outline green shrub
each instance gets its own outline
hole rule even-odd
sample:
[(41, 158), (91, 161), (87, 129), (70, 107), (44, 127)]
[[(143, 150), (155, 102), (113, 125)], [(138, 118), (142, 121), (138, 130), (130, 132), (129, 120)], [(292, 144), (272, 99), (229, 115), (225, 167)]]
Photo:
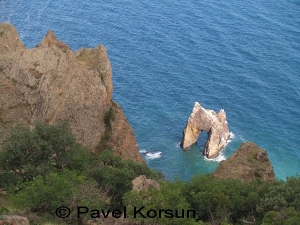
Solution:
[(291, 207), (289, 207), (277, 212), (278, 211), (270, 211), (266, 213), (265, 214), (262, 223), (262, 225), (298, 225), (300, 220), (300, 212)]
[(99, 153), (103, 151), (104, 150), (112, 148), (109, 142), (111, 137), (112, 131), (111, 122), (115, 120), (115, 115), (113, 109), (114, 108), (110, 108), (105, 114), (103, 120), (105, 127), (104, 133), (103, 134), (99, 142), (96, 147), (96, 151)]
[[(173, 225), (204, 224), (200, 221), (197, 221), (196, 211), (194, 211), (184, 195), (185, 191), (185, 183), (178, 181), (176, 182), (166, 182), (161, 184), (160, 189), (151, 189), (147, 191), (143, 190), (139, 191), (140, 192), (134, 191), (130, 192), (125, 195), (124, 200), (129, 207), (129, 216), (134, 217), (134, 211), (133, 207), (139, 208), (145, 206), (145, 208), (141, 211), (145, 218), (139, 214), (136, 214), (136, 220), (146, 224), (148, 223), (152, 224), (161, 224), (163, 225), (168, 224)], [(156, 217), (150, 219), (146, 214), (148, 210), (153, 210), (153, 208), (156, 212)], [(165, 213), (166, 211), (159, 213), (159, 210), (168, 210), (168, 213)]]
[(257, 206), (257, 211), (263, 214), (269, 211), (274, 211), (278, 212), (285, 208), (292, 207), (296, 210), (300, 210), (300, 179), (297, 175), (297, 177), (293, 177), (287, 178), (286, 182), (282, 181), (274, 183), (274, 184), (269, 187), (267, 193), (261, 198), (259, 203)]
[(145, 175), (149, 178), (155, 179), (157, 180), (161, 178), (160, 174), (156, 172), (149, 169), (146, 164), (141, 164), (134, 162), (131, 160), (122, 160), (120, 156), (115, 156), (111, 150), (105, 150), (99, 155), (97, 165), (95, 165), (89, 174), (89, 176), (96, 180), (101, 186), (108, 190), (109, 190), (109, 194), (114, 200), (113, 204), (117, 206), (122, 205), (122, 199), (124, 194), (132, 189), (132, 180), (140, 175)]
[(2, 215), (4, 213), (9, 213), (9, 210), (5, 207), (0, 207), (0, 215)]
[[(21, 125), (16, 126), (9, 135), (3, 142), (1, 146), (0, 159), (0, 170), (2, 170), (1, 176), (4, 177), (6, 181), (11, 180), (6, 184), (6, 188), (10, 184), (16, 184), (16, 182), (21, 177), (22, 182), (31, 181), (36, 177), (40, 175), (44, 176), (54, 171), (62, 171), (65, 169), (71, 169), (84, 170), (84, 168), (88, 163), (85, 162), (90, 156), (87, 150), (77, 143), (75, 138), (71, 131), (70, 127), (65, 122), (57, 125), (50, 125), (39, 123), (37, 123), (32, 131), (28, 128)], [(5, 185), (0, 180), (0, 185)]]
[(44, 214), (51, 213), (54, 217), (56, 208), (63, 206), (68, 206), (74, 214), (78, 205), (88, 206), (92, 208), (99, 208), (103, 207), (108, 199), (106, 195), (106, 192), (99, 188), (98, 184), (93, 180), (87, 178), (72, 171), (65, 171), (60, 173), (51, 173), (45, 177), (39, 176), (34, 179), (34, 180), (27, 183), (25, 188), (12, 197), (14, 203), (21, 208), (39, 214)]

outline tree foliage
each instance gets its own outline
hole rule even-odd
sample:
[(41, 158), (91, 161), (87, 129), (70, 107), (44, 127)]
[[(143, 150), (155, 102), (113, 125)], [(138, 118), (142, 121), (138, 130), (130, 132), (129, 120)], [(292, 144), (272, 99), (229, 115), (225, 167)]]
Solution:
[(77, 142), (68, 124), (64, 123), (56, 125), (50, 125), (37, 123), (32, 130), (23, 126), (19, 125), (15, 127), (7, 138), (1, 143), (0, 160), (0, 187), (10, 191), (11, 196), (14, 200), (15, 204), (28, 211), (43, 214), (51, 212), (57, 207), (61, 205), (66, 205), (70, 207), (74, 207), (81, 204), (90, 207), (117, 207), (122, 206), (122, 199), (124, 194), (132, 189), (132, 180), (139, 175), (143, 175), (157, 180), (161, 178), (161, 174), (151, 170), (144, 164), (140, 164), (136, 163), (131, 160), (122, 160), (120, 156), (115, 156), (111, 150), (104, 150), (98, 156), (91, 153)]
[(300, 178), (298, 177), (290, 177), (285, 181), (277, 182), (277, 185), (273, 185), (269, 187), (267, 193), (261, 198), (260, 202), (257, 206), (257, 211), (263, 214), (269, 211), (274, 211), (279, 212), (286, 209), (287, 208), (291, 207), (299, 211), (300, 209)]
[(43, 214), (52, 213), (54, 216), (55, 209), (61, 206), (68, 206), (74, 214), (78, 205), (88, 206), (92, 208), (100, 208), (104, 206), (108, 200), (108, 198), (105, 190), (100, 188), (99, 187), (98, 183), (81, 175), (79, 175), (74, 171), (69, 171), (65, 170), (64, 172), (54, 173), (53, 172), (46, 176), (38, 176), (32, 181), (25, 183), (25, 187), (13, 197), (14, 202), (20, 207), (39, 214)]
[(291, 207), (287, 208), (286, 208), (279, 211), (269, 211), (265, 213), (262, 223), (262, 225), (298, 225), (300, 220), (300, 212)]
[[(300, 216), (300, 180), (299, 176), (287, 178), (286, 181), (264, 182), (258, 179), (250, 183), (246, 183), (231, 179), (217, 180), (211, 175), (203, 175), (199, 174), (193, 177), (187, 182), (177, 180), (173, 182), (162, 181), (162, 174), (149, 169), (146, 164), (139, 164), (129, 160), (122, 160), (120, 156), (116, 156), (111, 150), (103, 150), (97, 155), (91, 153), (77, 142), (69, 127), (66, 123), (51, 125), (37, 123), (32, 130), (20, 125), (15, 127), (5, 140), (0, 145), (0, 187), (10, 191), (10, 196), (16, 205), (25, 210), (43, 215), (53, 212), (58, 206), (65, 205), (71, 208), (72, 213), (77, 205), (85, 205), (91, 208), (119, 208), (127, 205), (129, 215), (133, 213), (131, 206), (140, 207), (145, 206), (144, 211), (166, 209), (174, 211), (179, 210), (196, 210), (195, 218), (181, 218), (171, 217), (163, 213), (161, 217), (149, 218), (140, 217), (136, 219), (145, 224), (183, 224), (187, 225), (206, 224), (210, 225), (220, 224), (224, 225), (237, 224), (254, 224), (275, 225), (279, 224), (290, 225), (299, 224)], [(139, 192), (132, 191), (132, 180), (140, 175), (144, 175), (148, 178), (161, 181), (160, 189), (143, 190)], [(106, 124), (110, 121), (107, 115)]]
[(132, 189), (132, 180), (138, 176), (142, 174), (147, 176), (147, 178), (151, 178), (157, 180), (161, 178), (161, 174), (150, 169), (144, 164), (140, 164), (136, 163), (131, 160), (122, 160), (120, 156), (115, 155), (109, 150), (103, 150), (99, 156), (99, 160), (97, 166), (94, 166), (92, 170), (90, 171), (89, 176), (96, 180), (100, 184), (105, 188), (109, 190), (109, 195), (112, 197), (113, 201), (112, 203), (116, 205), (122, 205), (122, 199), (124, 194)]
[[(186, 207), (196, 210), (197, 216), (194, 220), (198, 222), (202, 221), (209, 224), (261, 224), (263, 219), (264, 224), (297, 224), (296, 222), (300, 213), (299, 195), (300, 179), (297, 177), (288, 178), (286, 182), (280, 181), (270, 183), (257, 180), (250, 183), (246, 183), (231, 179), (215, 180), (212, 175), (199, 175), (194, 176), (189, 182), (178, 181), (164, 184), (160, 190), (156, 190), (144, 191), (139, 193), (133, 192), (126, 194), (124, 199), (126, 204), (133, 205), (146, 205), (150, 207), (160, 208), (163, 206), (172, 207), (183, 207), (178, 202), (184, 202)], [(161, 222), (164, 220), (157, 220), (157, 224), (168, 224), (168, 220)], [(177, 224), (173, 220), (170, 224)], [(142, 220), (147, 222), (147, 218)]]
[[(134, 216), (133, 206), (139, 208), (145, 206), (144, 212), (147, 212), (147, 210), (156, 210), (157, 216), (156, 218), (145, 218), (142, 216), (136, 216), (138, 221), (147, 223), (151, 224), (174, 225), (186, 225), (201, 224), (203, 223), (195, 220), (196, 216), (193, 212), (187, 210), (192, 210), (192, 206), (190, 204), (187, 200), (185, 194), (185, 183), (181, 181), (175, 182), (165, 182), (161, 184), (160, 189), (151, 189), (148, 191), (143, 190), (139, 192), (135, 191), (129, 192), (125, 195), (124, 200), (131, 210), (129, 213), (131, 217), (135, 217)], [(159, 215), (159, 210), (171, 210), (169, 214), (163, 212)], [(183, 218), (176, 218), (181, 217)]]
[(19, 125), (12, 130), (8, 138), (4, 140), (1, 146), (0, 161), (0, 168), (4, 173), (20, 179), (24, 182), (27, 181), (31, 181), (36, 177), (40, 175), (44, 176), (48, 174), (52, 171), (61, 171), (64, 169), (74, 169), (75, 166), (78, 169), (83, 169), (84, 165), (80, 162), (84, 152), (82, 146), (77, 143), (67, 123), (63, 123), (56, 125), (52, 125), (37, 123), (32, 131), (29, 128)]

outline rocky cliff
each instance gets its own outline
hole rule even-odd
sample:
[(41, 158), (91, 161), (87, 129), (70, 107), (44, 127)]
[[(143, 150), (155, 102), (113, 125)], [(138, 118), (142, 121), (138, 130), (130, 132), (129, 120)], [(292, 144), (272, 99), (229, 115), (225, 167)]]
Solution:
[(255, 143), (247, 142), (249, 143), (243, 143), (231, 157), (225, 161), (221, 161), (217, 169), (213, 174), (215, 178), (232, 178), (248, 182), (258, 178), (265, 181), (275, 181), (275, 174), (273, 168), (265, 150), (260, 149)]
[(222, 108), (218, 114), (212, 110), (208, 110), (204, 108), (197, 102), (195, 102), (192, 112), (189, 118), (185, 128), (183, 132), (183, 137), (181, 143), (181, 147), (185, 150), (189, 148), (189, 147), (197, 142), (198, 137), (203, 130), (207, 132), (208, 136), (207, 141), (205, 145), (203, 154), (208, 158), (213, 158), (218, 157), (219, 153), (226, 143), (230, 136), (225, 112)]
[(28, 126), (33, 126), (36, 121), (53, 124), (63, 121), (68, 121), (78, 141), (92, 151), (99, 151), (104, 148), (110, 148), (117, 154), (127, 159), (131, 159), (137, 162), (144, 162), (139, 153), (133, 131), (126, 119), (121, 108), (111, 97), (113, 89), (111, 78), (112, 71), (105, 47), (101, 45), (93, 49), (80, 49), (75, 53), (63, 42), (58, 41), (54, 33), (49, 31), (39, 45), (32, 49), (27, 49), (19, 39), (16, 29), (10, 24), (0, 23), (0, 128), (1, 136), (5, 135), (9, 129), (17, 123), (22, 123)]

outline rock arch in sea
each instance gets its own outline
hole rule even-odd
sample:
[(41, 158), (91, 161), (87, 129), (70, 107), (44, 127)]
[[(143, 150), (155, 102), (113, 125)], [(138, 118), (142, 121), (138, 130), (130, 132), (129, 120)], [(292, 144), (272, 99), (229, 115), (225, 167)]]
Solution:
[(208, 158), (214, 158), (218, 156), (220, 151), (225, 145), (230, 136), (228, 125), (226, 118), (226, 113), (222, 108), (218, 114), (212, 110), (208, 110), (204, 108), (197, 102), (195, 102), (194, 107), (183, 132), (183, 137), (180, 146), (184, 149), (182, 150), (187, 150), (190, 146), (196, 143), (198, 138), (202, 131), (207, 131), (208, 137), (204, 149), (203, 154)]

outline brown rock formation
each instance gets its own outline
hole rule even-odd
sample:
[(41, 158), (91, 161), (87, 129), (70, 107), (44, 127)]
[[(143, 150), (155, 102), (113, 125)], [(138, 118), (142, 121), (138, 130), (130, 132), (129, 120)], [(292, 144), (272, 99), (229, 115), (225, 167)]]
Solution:
[(213, 110), (206, 110), (196, 101), (193, 110), (189, 118), (186, 126), (183, 132), (183, 137), (181, 143), (181, 147), (186, 151), (189, 147), (197, 142), (198, 137), (203, 130), (208, 133), (208, 139), (205, 145), (203, 154), (208, 158), (213, 158), (218, 157), (219, 153), (226, 143), (230, 136), (227, 123), (225, 110), (221, 109), (217, 115)]
[(29, 222), (27, 218), (25, 217), (14, 215), (2, 215), (2, 220), (0, 220), (0, 225), (29, 225)]
[(218, 179), (223, 178), (232, 178), (248, 182), (253, 180), (259, 178), (265, 181), (275, 181), (275, 175), (270, 161), (265, 150), (260, 149), (255, 143), (249, 143), (243, 143), (231, 157), (225, 161), (221, 161), (218, 167), (214, 173), (213, 172), (214, 177)]
[(158, 190), (160, 186), (158, 182), (154, 180), (150, 179), (147, 179), (145, 175), (141, 175), (137, 177), (132, 181), (133, 188), (132, 189), (132, 190), (139, 191), (143, 189), (148, 190), (152, 188), (157, 188)]
[(68, 121), (78, 141), (91, 150), (110, 148), (123, 157), (138, 162), (144, 162), (139, 153), (133, 131), (126, 119), (120, 106), (111, 99), (113, 87), (111, 79), (112, 73), (110, 63), (104, 46), (100, 45), (93, 49), (80, 49), (75, 53), (64, 43), (57, 40), (53, 31), (49, 31), (39, 45), (32, 49), (26, 49), (24, 45), (19, 39), (15, 29), (11, 24), (0, 23), (0, 133), (5, 132), (19, 122), (32, 127), (36, 121), (54, 124), (63, 121)]

